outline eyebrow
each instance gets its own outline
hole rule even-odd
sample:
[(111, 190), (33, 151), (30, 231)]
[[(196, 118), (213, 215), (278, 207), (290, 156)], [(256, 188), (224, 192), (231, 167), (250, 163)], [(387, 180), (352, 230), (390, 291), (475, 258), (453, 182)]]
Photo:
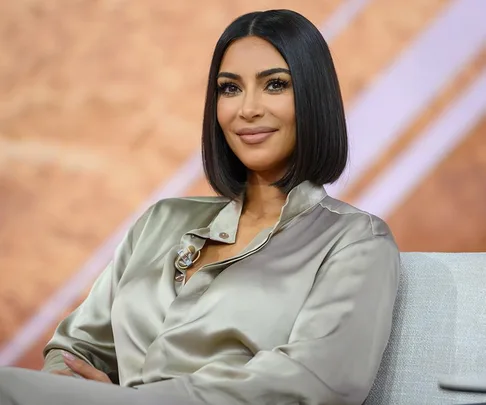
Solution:
[[(285, 73), (289, 75), (290, 75), (290, 71), (288, 69), (284, 68), (271, 68), (273, 69), (268, 69), (257, 73), (255, 78), (260, 79), (278, 73)], [(240, 80), (241, 76), (237, 74), (228, 72), (221, 72), (217, 75), (217, 79), (223, 77), (228, 78), (234, 80)]]

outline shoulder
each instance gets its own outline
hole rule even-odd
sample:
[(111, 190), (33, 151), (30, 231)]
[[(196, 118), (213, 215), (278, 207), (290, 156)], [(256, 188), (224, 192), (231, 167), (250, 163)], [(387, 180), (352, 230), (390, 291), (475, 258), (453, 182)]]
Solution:
[(215, 196), (206, 196), (204, 197), (178, 197), (163, 199), (158, 201), (152, 205), (149, 209), (151, 217), (163, 215), (170, 211), (171, 215), (186, 215), (201, 211), (209, 211), (218, 210), (231, 201), (228, 198)]
[[(320, 204), (322, 211), (322, 217), (326, 219), (325, 223), (331, 230), (331, 246), (328, 252), (328, 263), (338, 264), (340, 268), (344, 266), (351, 269), (361, 269), (369, 275), (377, 275), (381, 277), (391, 275), (390, 282), (395, 290), (397, 283), (400, 265), (400, 252), (391, 230), (386, 222), (377, 216), (353, 206), (345, 202), (327, 196)], [(380, 283), (385, 279), (379, 278)]]
[(134, 240), (139, 239), (142, 233), (152, 233), (162, 228), (169, 230), (175, 230), (180, 227), (184, 227), (188, 225), (197, 224), (213, 218), (230, 200), (224, 197), (176, 197), (159, 200), (151, 205), (139, 215), (132, 225), (131, 230)]
[(395, 243), (393, 235), (387, 223), (381, 218), (368, 212), (362, 210), (346, 202), (327, 196), (320, 202), (323, 217), (326, 218), (326, 223), (333, 227), (335, 231), (339, 236), (341, 246), (351, 244), (368, 239), (378, 239), (385, 238)]

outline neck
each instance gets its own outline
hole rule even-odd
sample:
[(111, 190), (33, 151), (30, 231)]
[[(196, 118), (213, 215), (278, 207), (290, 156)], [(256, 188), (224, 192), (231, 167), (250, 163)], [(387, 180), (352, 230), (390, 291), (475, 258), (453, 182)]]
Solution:
[(274, 180), (265, 179), (263, 176), (256, 174), (250, 174), (248, 181), (245, 196), (245, 200), (243, 213), (255, 219), (274, 219), (279, 217), (282, 208), (285, 203), (287, 195), (271, 184)]

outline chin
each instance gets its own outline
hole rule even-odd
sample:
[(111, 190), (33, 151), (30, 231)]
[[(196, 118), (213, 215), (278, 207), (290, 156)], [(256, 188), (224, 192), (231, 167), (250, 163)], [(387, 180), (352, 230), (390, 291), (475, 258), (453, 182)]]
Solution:
[(240, 159), (247, 169), (252, 172), (258, 173), (262, 173), (281, 172), (282, 164), (277, 160), (266, 157), (253, 158), (251, 159), (247, 157), (246, 159)]

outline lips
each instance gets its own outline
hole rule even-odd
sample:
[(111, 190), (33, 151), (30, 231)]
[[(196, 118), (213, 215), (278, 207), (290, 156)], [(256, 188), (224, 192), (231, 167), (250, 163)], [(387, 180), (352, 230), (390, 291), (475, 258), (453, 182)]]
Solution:
[(257, 127), (253, 128), (243, 128), (235, 132), (245, 144), (258, 144), (263, 142), (274, 134), (277, 130), (276, 128), (266, 127)]

